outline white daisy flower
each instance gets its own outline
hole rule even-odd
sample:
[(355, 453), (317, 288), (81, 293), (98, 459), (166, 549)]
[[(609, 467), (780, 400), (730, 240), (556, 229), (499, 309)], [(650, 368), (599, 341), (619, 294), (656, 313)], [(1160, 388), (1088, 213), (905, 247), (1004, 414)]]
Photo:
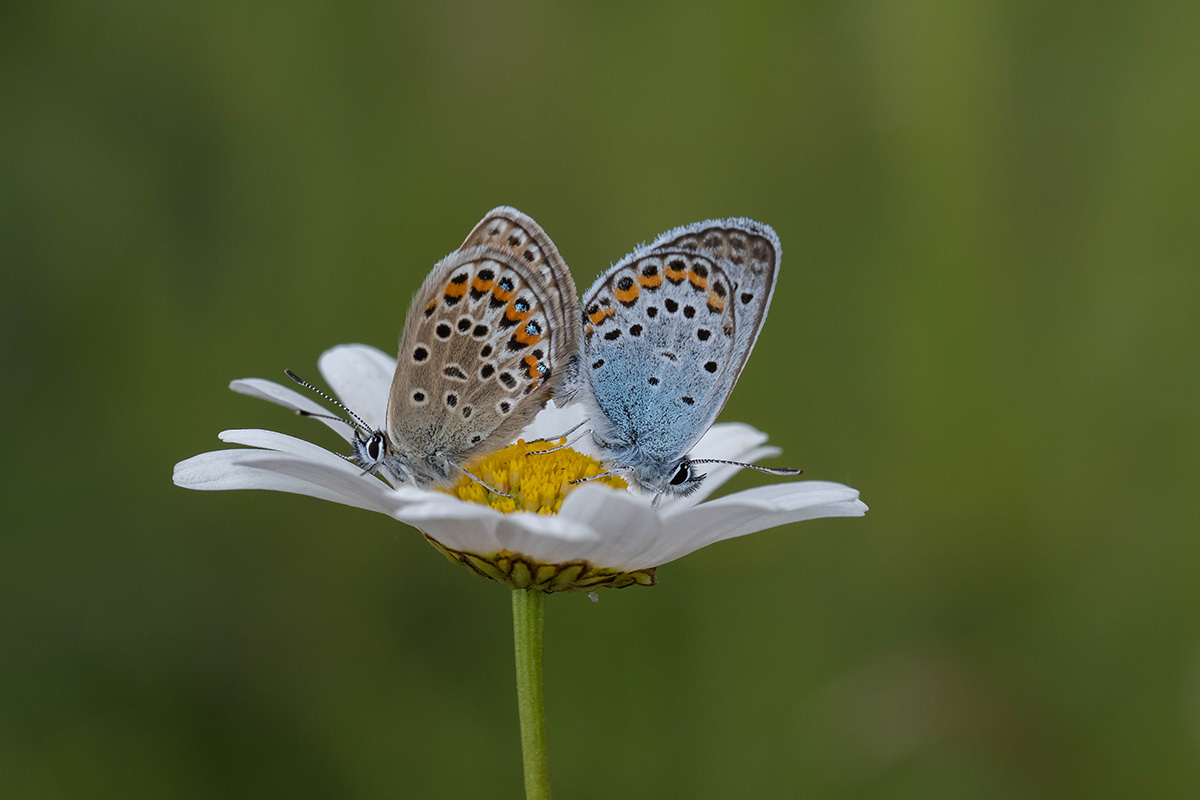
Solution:
[[(524, 589), (591, 591), (598, 586), (653, 585), (656, 568), (713, 543), (794, 522), (824, 517), (861, 516), (868, 510), (857, 490), (838, 483), (810, 480), (782, 482), (745, 490), (713, 500), (706, 499), (740, 468), (732, 465), (714, 465), (697, 493), (653, 506), (649, 498), (622, 489), (624, 482), (612, 476), (572, 486), (571, 480), (599, 475), (605, 470), (599, 462), (571, 447), (529, 456), (547, 446), (524, 443), (560, 434), (582, 420), (578, 408), (557, 409), (551, 403), (523, 433), (521, 441), (473, 464), (471, 470), (489, 485), (511, 494), (511, 498), (496, 496), (466, 477), (448, 490), (426, 490), (403, 484), (394, 487), (321, 446), (281, 433), (253, 428), (221, 432), (221, 441), (245, 447), (203, 453), (176, 464), (174, 483), (196, 490), (267, 489), (311, 496), (386, 514), (418, 529), (444, 554), (479, 574)], [(376, 348), (357, 344), (334, 347), (320, 356), (319, 370), (339, 400), (373, 427), (382, 427), (395, 360)], [(742, 423), (715, 423), (692, 451), (692, 457), (751, 462), (780, 453), (762, 432)], [(259, 378), (232, 381), (231, 390), (318, 415), (330, 412), (311, 398), (281, 384)], [(350, 426), (331, 420), (321, 420), (348, 441), (353, 435)]]

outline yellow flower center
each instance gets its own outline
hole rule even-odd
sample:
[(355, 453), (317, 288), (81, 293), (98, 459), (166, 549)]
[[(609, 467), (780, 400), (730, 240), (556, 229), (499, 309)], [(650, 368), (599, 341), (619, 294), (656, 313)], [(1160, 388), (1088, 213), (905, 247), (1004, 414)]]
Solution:
[(566, 447), (549, 452), (557, 444), (544, 441), (529, 443), (522, 439), (514, 444), (478, 459), (465, 467), (487, 485), (512, 496), (505, 497), (494, 493), (465, 476), (445, 491), (463, 500), (487, 505), (504, 513), (519, 511), (553, 514), (559, 511), (565, 497), (579, 485), (571, 482), (586, 478), (594, 478), (593, 482), (620, 489), (627, 488), (626, 482), (618, 476), (594, 477), (605, 473), (603, 465), (590, 457)]

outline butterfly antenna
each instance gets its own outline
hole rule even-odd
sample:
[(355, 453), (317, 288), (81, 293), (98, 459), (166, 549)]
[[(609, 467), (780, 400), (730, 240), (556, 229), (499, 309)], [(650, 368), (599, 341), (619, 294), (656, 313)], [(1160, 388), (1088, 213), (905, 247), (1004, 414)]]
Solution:
[(325, 414), (321, 414), (301, 409), (296, 409), (295, 414), (309, 418), (322, 419), (332, 421), (336, 421), (354, 428), (355, 424), (345, 419), (331, 415)]
[[(300, 377), (289, 369), (284, 369), (285, 374), (296, 383), (306, 388), (346, 412), (354, 421), (353, 426), (365, 432), (372, 432), (373, 428), (354, 412), (338, 401)], [(315, 413), (297, 409), (297, 413), (303, 416), (334, 420), (349, 424), (353, 424), (337, 417)]]
[(729, 460), (717, 459), (693, 459), (688, 463), (692, 464), (713, 463), (732, 465), (752, 469), (769, 474), (776, 475), (798, 475), (803, 474), (803, 470), (787, 468), (777, 468), (765, 467), (753, 464)]

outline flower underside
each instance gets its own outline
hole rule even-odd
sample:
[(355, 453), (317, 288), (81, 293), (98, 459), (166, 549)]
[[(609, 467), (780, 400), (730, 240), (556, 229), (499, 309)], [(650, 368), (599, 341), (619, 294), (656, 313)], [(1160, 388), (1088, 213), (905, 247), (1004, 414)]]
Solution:
[(622, 588), (635, 585), (648, 586), (657, 584), (654, 567), (629, 572), (611, 568), (602, 568), (583, 560), (553, 564), (538, 562), (524, 555), (503, 551), (486, 556), (452, 550), (426, 535), (426, 539), (452, 562), (465, 566), (477, 575), (507, 584), (514, 589), (536, 589), (547, 593), (562, 592), (590, 592), (601, 587)]
[[(619, 490), (627, 489), (626, 481), (617, 476), (597, 477), (606, 471), (600, 462), (573, 449), (564, 447), (549, 452), (557, 443), (541, 441), (530, 443), (523, 440), (472, 462), (467, 468), (484, 483), (511, 496), (500, 496), (465, 476), (456, 484), (444, 490), (462, 500), (486, 505), (507, 514), (518, 511), (546, 514), (557, 514), (567, 495), (579, 485), (571, 482), (586, 478)], [(656, 581), (653, 568), (628, 572), (611, 568), (602, 568), (583, 560), (560, 563), (544, 563), (507, 550), (485, 555), (454, 550), (426, 535), (431, 544), (453, 562), (464, 565), (476, 574), (521, 589), (539, 589), (545, 592), (581, 591), (589, 592), (600, 587), (620, 588), (633, 585), (654, 585)]]

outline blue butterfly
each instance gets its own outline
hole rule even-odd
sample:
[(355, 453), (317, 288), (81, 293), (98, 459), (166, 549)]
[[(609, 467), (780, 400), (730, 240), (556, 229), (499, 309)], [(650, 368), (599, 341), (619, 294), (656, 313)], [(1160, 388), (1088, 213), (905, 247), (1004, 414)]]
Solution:
[[(565, 400), (586, 404), (592, 437), (611, 472), (629, 477), (632, 483), (658, 496), (691, 494), (706, 476), (694, 468), (716, 459), (689, 459), (688, 454), (718, 416), (746, 362), (766, 318), (774, 288), (781, 250), (778, 237), (769, 226), (742, 217), (699, 222), (672, 230), (630, 254), (602, 274), (582, 298), (583, 334), (580, 351), (571, 365)], [(773, 474), (799, 474), (797, 470), (763, 468), (743, 464)]]

